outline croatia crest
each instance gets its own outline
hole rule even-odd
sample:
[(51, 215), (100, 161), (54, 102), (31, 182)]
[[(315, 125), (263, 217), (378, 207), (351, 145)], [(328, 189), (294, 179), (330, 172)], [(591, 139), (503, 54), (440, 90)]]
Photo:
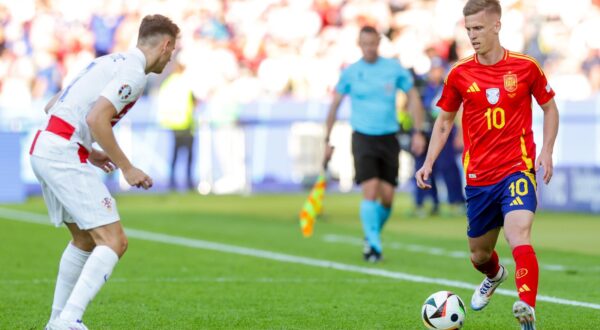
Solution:
[(497, 103), (499, 99), (499, 95), (500, 93), (499, 88), (489, 88), (487, 89), (486, 90), (486, 97), (489, 103), (492, 104), (492, 105)]
[(510, 73), (503, 76), (504, 80), (504, 89), (510, 93), (515, 91), (517, 88), (517, 82), (518, 84), (517, 75), (515, 74)]
[(104, 207), (109, 211), (111, 211), (112, 207), (112, 198), (108, 197), (105, 197), (101, 202)]

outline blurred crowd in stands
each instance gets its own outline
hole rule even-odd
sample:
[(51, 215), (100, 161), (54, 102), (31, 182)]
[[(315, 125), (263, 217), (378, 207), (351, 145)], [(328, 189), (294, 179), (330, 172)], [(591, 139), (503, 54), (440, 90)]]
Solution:
[[(166, 0), (0, 0), (0, 112), (31, 108), (33, 102), (47, 99), (55, 93), (94, 57), (115, 51), (122, 51), (134, 46), (139, 21), (146, 14), (161, 13), (169, 16), (182, 27), (177, 60), (183, 64), (195, 97), (199, 100), (209, 100), (226, 105), (230, 102), (244, 103), (251, 100), (276, 98), (284, 96), (302, 100), (327, 99), (338, 78), (340, 69), (360, 56), (356, 43), (358, 31), (365, 24), (373, 25), (386, 36), (381, 47), (382, 55), (398, 57), (402, 63), (420, 76), (428, 73), (433, 59), (451, 62), (449, 47), (455, 47), (458, 57), (469, 55), (471, 51), (462, 23), (462, 0)], [(586, 99), (600, 92), (600, 0), (503, 0), (501, 42), (511, 50), (527, 53), (539, 59), (559, 97), (571, 99)], [(155, 94), (165, 74), (151, 79), (146, 93)]]

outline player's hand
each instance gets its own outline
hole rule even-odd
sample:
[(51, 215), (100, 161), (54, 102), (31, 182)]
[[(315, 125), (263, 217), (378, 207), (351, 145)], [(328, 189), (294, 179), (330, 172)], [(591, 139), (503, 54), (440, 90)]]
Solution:
[(116, 166), (104, 151), (93, 149), (89, 156), (88, 160), (89, 160), (91, 164), (103, 170), (104, 172), (109, 173), (115, 170)]
[(549, 183), (552, 177), (553, 173), (553, 165), (552, 154), (542, 149), (542, 150), (536, 161), (536, 163), (535, 167), (536, 173), (539, 171), (540, 167), (543, 167), (544, 171), (543, 179), (545, 184)]
[(125, 170), (123, 170), (123, 174), (127, 183), (133, 186), (140, 188), (149, 189), (153, 184), (153, 179), (141, 170), (133, 166)]
[(415, 177), (417, 186), (421, 189), (429, 189), (432, 187), (430, 183), (430, 179), (432, 172), (432, 168), (425, 165), (424, 165), (416, 172)]
[(325, 151), (324, 155), (323, 164), (324, 168), (326, 168), (328, 164), (331, 159), (335, 147), (330, 144), (328, 143), (330, 142), (325, 142)]
[(419, 156), (423, 154), (425, 152), (426, 148), (426, 143), (425, 135), (421, 132), (416, 132), (412, 135), (411, 144), (411, 151), (414, 155)]

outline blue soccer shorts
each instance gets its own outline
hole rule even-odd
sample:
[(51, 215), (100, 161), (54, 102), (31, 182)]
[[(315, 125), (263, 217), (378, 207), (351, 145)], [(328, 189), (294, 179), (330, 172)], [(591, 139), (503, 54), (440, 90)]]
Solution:
[(465, 191), (467, 199), (467, 215), (468, 225), (467, 232), (468, 236), (473, 238), (478, 237), (497, 227), (502, 227), (504, 223), (504, 218), (507, 213), (516, 210), (528, 210), (533, 212), (537, 209), (536, 184), (535, 175), (530, 172), (523, 171), (514, 173), (508, 176), (496, 184), (485, 186), (466, 186)]

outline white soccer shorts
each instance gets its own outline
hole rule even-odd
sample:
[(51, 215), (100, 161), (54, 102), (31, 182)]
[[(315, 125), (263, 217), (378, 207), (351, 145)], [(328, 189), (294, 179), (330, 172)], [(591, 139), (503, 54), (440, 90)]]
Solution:
[(41, 185), (44, 199), (46, 203), (51, 221), (57, 227), (64, 223), (76, 223), (79, 228), (83, 230), (91, 229), (119, 221), (120, 219), (114, 199), (91, 164), (87, 163), (77, 163), (61, 162), (31, 155), (31, 161), (32, 169)]

